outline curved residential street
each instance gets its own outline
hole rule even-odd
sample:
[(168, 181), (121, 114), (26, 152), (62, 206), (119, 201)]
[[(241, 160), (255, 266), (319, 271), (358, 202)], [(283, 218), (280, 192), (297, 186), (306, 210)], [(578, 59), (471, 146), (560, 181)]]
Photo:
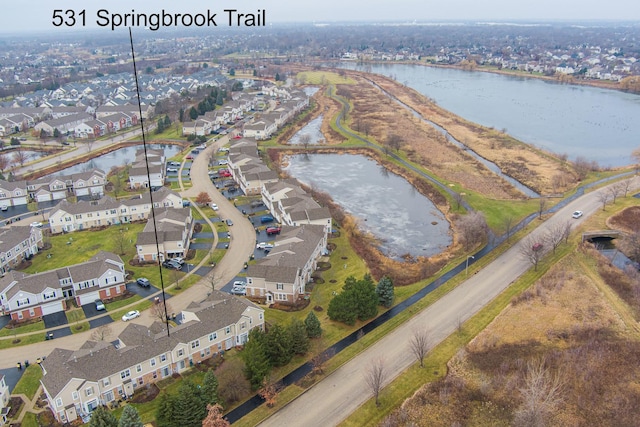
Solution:
[[(313, 426), (324, 427), (337, 425), (371, 397), (372, 393), (365, 380), (365, 374), (372, 361), (383, 358), (387, 384), (417, 361), (408, 346), (414, 330), (426, 327), (429, 329), (430, 348), (434, 347), (457, 329), (458, 322), (467, 320), (530, 268), (531, 264), (522, 257), (516, 244), (490, 264), (426, 309), (345, 364), (259, 425), (264, 427), (299, 426), (309, 427)], [(565, 206), (531, 233), (536, 240), (541, 240), (546, 232), (553, 226), (570, 220), (578, 225), (602, 206), (597, 194), (607, 189), (602, 188), (583, 196)], [(571, 218), (571, 213), (576, 210), (584, 210), (584, 216), (576, 221)], [(640, 178), (632, 177), (632, 189), (640, 188)]]
[[(189, 189), (181, 192), (182, 196), (194, 199), (200, 191), (208, 192), (212, 199), (219, 207), (218, 215), (222, 218), (231, 218), (234, 224), (230, 229), (232, 236), (228, 251), (211, 273), (216, 279), (218, 289), (231, 280), (243, 269), (244, 264), (253, 252), (256, 242), (255, 230), (249, 220), (222, 195), (208, 177), (208, 163), (210, 155), (215, 153), (218, 149), (229, 141), (226, 136), (212, 143), (195, 157), (190, 173), (193, 186)], [(84, 332), (24, 346), (18, 346), (8, 349), (0, 350), (0, 368), (14, 368), (17, 361), (32, 360), (38, 357), (47, 356), (55, 348), (63, 348), (73, 350), (79, 349), (85, 341), (91, 339), (91, 331)], [(210, 289), (210, 282), (209, 277), (203, 277), (200, 281), (181, 293), (171, 297), (170, 301), (172, 309), (177, 312), (185, 308), (193, 301), (198, 301), (205, 298)], [(148, 310), (141, 313), (141, 317), (131, 322), (150, 326), (156, 319)], [(126, 327), (127, 323), (118, 320), (109, 324), (112, 331), (111, 339), (115, 337)], [(30, 217), (20, 221), (20, 225), (27, 225), (34, 219)], [(44, 330), (37, 332), (44, 334)]]

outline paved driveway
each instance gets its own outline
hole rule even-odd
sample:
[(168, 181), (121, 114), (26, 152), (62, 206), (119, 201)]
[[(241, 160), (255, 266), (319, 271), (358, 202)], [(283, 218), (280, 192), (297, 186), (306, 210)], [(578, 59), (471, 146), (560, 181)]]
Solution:
[(56, 313), (50, 314), (43, 316), (43, 320), (46, 328), (52, 328), (68, 324), (68, 320), (64, 312), (58, 312)]

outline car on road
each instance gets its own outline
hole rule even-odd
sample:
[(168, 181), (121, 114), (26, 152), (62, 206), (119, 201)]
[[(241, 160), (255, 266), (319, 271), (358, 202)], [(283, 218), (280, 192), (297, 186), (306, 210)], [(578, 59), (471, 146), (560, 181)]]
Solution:
[(215, 203), (211, 203), (210, 205), (211, 209), (214, 209), (212, 210), (217, 211), (219, 208), (217, 204)]
[(42, 228), (43, 226), (44, 225), (40, 222), (33, 222), (29, 225), (32, 227), (38, 228)]
[(218, 165), (226, 165), (228, 164), (228, 160), (220, 160), (218, 163)]
[(176, 173), (178, 172), (178, 169), (173, 167), (169, 167), (168, 169), (167, 167), (167, 172)]
[(162, 264), (163, 267), (177, 270), (181, 270), (182, 269), (182, 265), (180, 263), (172, 261), (173, 260), (165, 260)]
[(581, 217), (583, 216), (583, 212), (578, 210), (574, 212), (573, 211), (572, 218), (576, 219)]
[(281, 227), (268, 227), (266, 230), (267, 235), (279, 234), (281, 231)]
[(0, 205), (0, 210), (3, 211), (7, 211), (8, 209), (8, 205)]
[(126, 322), (127, 321), (134, 319), (140, 316), (140, 312), (138, 310), (128, 311), (125, 315), (122, 316), (122, 321)]
[(233, 221), (230, 219), (226, 219), (225, 222), (227, 226), (233, 226)]
[(188, 155), (184, 158), (187, 160), (193, 160), (194, 158), (195, 157), (191, 154)]
[(180, 162), (172, 161), (168, 162), (168, 165), (171, 166), (180, 166), (181, 164)]
[(103, 302), (99, 299), (96, 299), (98, 300), (95, 300), (95, 307), (97, 311), (107, 310)]
[(150, 287), (150, 281), (146, 278), (142, 277), (137, 279), (136, 282), (139, 286), (146, 287)]

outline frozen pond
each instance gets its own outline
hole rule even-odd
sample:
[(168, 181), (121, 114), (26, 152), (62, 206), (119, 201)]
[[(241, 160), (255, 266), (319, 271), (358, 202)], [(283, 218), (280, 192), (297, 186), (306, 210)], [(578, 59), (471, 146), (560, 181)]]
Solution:
[(307, 96), (311, 97), (312, 96), (319, 90), (319, 87), (313, 86), (306, 86), (308, 87), (304, 87), (303, 90)]
[[(135, 158), (136, 151), (143, 149), (143, 144), (139, 145), (124, 147), (106, 154), (96, 157), (86, 162), (80, 163), (57, 172), (57, 174), (66, 175), (83, 172), (98, 168), (106, 172), (110, 171), (112, 167), (125, 165), (125, 162), (131, 163)], [(181, 151), (181, 147), (177, 145), (163, 144), (147, 144), (147, 150), (156, 150), (160, 149), (164, 150), (166, 158), (172, 157)]]
[(405, 179), (392, 173), (369, 158), (361, 155), (340, 154), (291, 155), (286, 171), (293, 177), (306, 184), (331, 195), (332, 199), (347, 212), (358, 219), (361, 228), (369, 232), (379, 240), (381, 251), (391, 258), (399, 260), (405, 254), (416, 256), (434, 256), (444, 251), (452, 242), (449, 224), (445, 217), (428, 198), (422, 195)]
[(289, 141), (289, 144), (302, 144), (301, 137), (307, 133), (310, 137), (309, 144), (317, 144), (325, 142), (324, 134), (321, 131), (321, 126), (323, 118), (323, 115), (320, 116), (312, 120), (295, 134), (293, 136)]

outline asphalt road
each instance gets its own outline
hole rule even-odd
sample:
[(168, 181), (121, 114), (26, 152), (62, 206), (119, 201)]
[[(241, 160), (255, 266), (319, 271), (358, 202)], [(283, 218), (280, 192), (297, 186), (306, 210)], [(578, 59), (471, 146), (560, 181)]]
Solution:
[[(417, 329), (428, 328), (431, 349), (456, 330), (459, 323), (467, 320), (498, 295), (532, 266), (520, 253), (520, 246), (516, 244), (483, 269), (479, 271), (459, 286), (401, 326), (345, 364), (259, 425), (265, 427), (298, 426), (313, 427), (335, 426), (345, 419), (373, 395), (366, 383), (365, 376), (372, 361), (383, 359), (386, 375), (386, 385), (417, 361), (408, 346), (413, 333)], [(530, 233), (533, 239), (540, 241), (553, 226), (571, 221), (577, 225), (603, 206), (597, 196), (604, 188), (587, 194), (568, 204)], [(574, 210), (581, 210), (585, 213), (582, 218), (575, 220), (570, 217)], [(640, 178), (634, 176), (632, 186), (636, 189), (640, 187)]]

